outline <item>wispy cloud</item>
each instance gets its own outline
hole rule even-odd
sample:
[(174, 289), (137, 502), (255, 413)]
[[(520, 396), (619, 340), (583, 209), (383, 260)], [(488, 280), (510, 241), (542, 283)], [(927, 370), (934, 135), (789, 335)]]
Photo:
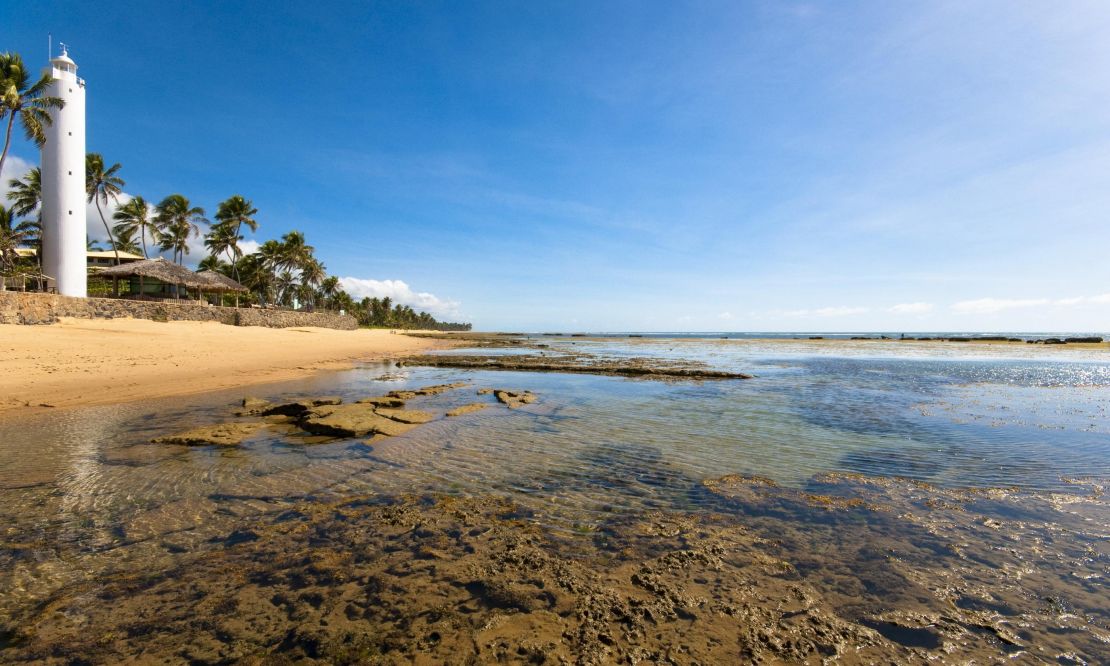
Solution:
[(961, 301), (952, 305), (952, 311), (962, 314), (990, 314), (1014, 309), (1027, 308), (1047, 305), (1051, 302), (1047, 299), (1010, 299), (983, 298), (979, 299)]
[(725, 320), (731, 320), (735, 319), (735, 315), (730, 312), (726, 311), (717, 315), (718, 319)]
[(896, 314), (925, 314), (930, 312), (935, 308), (934, 304), (925, 302), (914, 302), (910, 303), (901, 303), (888, 308), (888, 312)]
[(871, 310), (866, 307), (835, 306), (812, 309), (780, 310), (773, 311), (767, 314), (773, 317), (804, 318), (823, 318), (842, 317), (863, 314)]
[(436, 316), (451, 317), (458, 317), (460, 304), (456, 301), (441, 298), (431, 293), (413, 291), (408, 284), (400, 280), (378, 280), (349, 277), (339, 277), (341, 287), (357, 300), (364, 298), (390, 298), (396, 303), (407, 305), (419, 311), (425, 311)]

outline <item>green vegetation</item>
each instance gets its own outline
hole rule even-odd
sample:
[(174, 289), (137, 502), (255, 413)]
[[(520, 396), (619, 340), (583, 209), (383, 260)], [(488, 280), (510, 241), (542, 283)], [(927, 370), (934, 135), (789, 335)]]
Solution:
[(44, 95), (52, 79), (45, 74), (32, 86), (29, 72), (18, 54), (5, 52), (0, 55), (0, 121), (7, 117), (4, 144), (0, 157), (0, 173), (2, 170), (10, 145), (13, 126), (18, 116), (27, 139), (34, 142), (41, 148), (46, 140), (44, 128), (53, 124), (48, 110), (62, 108), (65, 102), (61, 99)]
[[(246, 304), (316, 310), (346, 311), (356, 317), (362, 326), (414, 329), (470, 330), (469, 324), (439, 322), (429, 314), (392, 302), (390, 298), (366, 298), (356, 302), (328, 272), (301, 231), (290, 231), (277, 240), (265, 240), (253, 254), (243, 253), (244, 227), (255, 233), (259, 228), (257, 207), (239, 193), (218, 204), (214, 223), (205, 218), (205, 211), (180, 193), (170, 194), (153, 207), (141, 195), (126, 199), (112, 215), (114, 226), (109, 226), (103, 209), (125, 197), (120, 163), (107, 164), (100, 153), (86, 154), (86, 191), (88, 203), (94, 203), (118, 265), (120, 251), (149, 257), (150, 247), (169, 253), (173, 261), (182, 265), (190, 251), (190, 239), (201, 238), (208, 255), (199, 262), (199, 270), (213, 270), (234, 279), (249, 289)], [(21, 178), (9, 180), (11, 209), (0, 206), (0, 277), (23, 274), (41, 275), (41, 170), (36, 166)], [(27, 137), (41, 147), (46, 139), (44, 128), (51, 124), (50, 110), (62, 108), (64, 100), (44, 95), (51, 80), (47, 74), (33, 84), (19, 54), (1, 53), (0, 58), (0, 121), (6, 120), (6, 131), (0, 169), (6, 157), (17, 115)], [(90, 274), (90, 294), (107, 294), (109, 287)], [(36, 247), (35, 259), (19, 256), (18, 247)], [(91, 250), (101, 248), (90, 239), (86, 246)], [(238, 306), (241, 297), (227, 296)]]

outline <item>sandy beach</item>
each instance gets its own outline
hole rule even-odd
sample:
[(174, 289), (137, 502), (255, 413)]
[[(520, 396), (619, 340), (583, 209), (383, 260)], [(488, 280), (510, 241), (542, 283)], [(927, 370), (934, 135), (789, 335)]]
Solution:
[(115, 403), (151, 397), (166, 397), (297, 378), (322, 370), (342, 369), (358, 361), (391, 358), (448, 344), (434, 339), (410, 337), (385, 330), (345, 331), (315, 328), (274, 329), (255, 327), (236, 327), (207, 322), (158, 322), (128, 319), (96, 320), (63, 319), (59, 324), (44, 326), (0, 325), (0, 416), (10, 416), (14, 410), (41, 409)]

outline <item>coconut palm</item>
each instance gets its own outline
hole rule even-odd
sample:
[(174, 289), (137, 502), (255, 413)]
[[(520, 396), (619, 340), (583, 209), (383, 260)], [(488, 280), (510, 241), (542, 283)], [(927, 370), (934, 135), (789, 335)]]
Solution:
[(172, 250), (174, 262), (183, 263), (184, 255), (189, 253), (188, 239), (193, 236), (200, 236), (200, 224), (207, 224), (208, 220), (204, 216), (204, 209), (192, 206), (189, 200), (181, 194), (171, 194), (161, 201), (156, 208), (156, 221), (161, 228), (162, 238), (160, 246), (163, 250)]
[(236, 236), (234, 227), (229, 224), (221, 223), (212, 227), (205, 237), (204, 243), (212, 256), (226, 254), (230, 261), (230, 265), (234, 266), (242, 254), (237, 242), (243, 238)]
[(116, 233), (111, 243), (112, 248), (117, 252), (117, 258), (119, 252), (124, 252), (134, 254), (138, 254), (141, 250), (135, 237), (136, 232), (136, 228), (125, 224), (119, 224), (114, 226), (113, 231)]
[(98, 213), (107, 234), (109, 245), (114, 249), (116, 264), (119, 265), (119, 257), (111, 231), (104, 216), (101, 204), (107, 205), (110, 200), (116, 202), (126, 182), (116, 175), (122, 167), (118, 162), (106, 169), (103, 158), (99, 153), (88, 153), (86, 157), (86, 181), (87, 199), (89, 203), (95, 202)]
[[(237, 194), (219, 204), (215, 217), (221, 225), (234, 226), (233, 243), (237, 257), (241, 257), (242, 253), (238, 248), (238, 242), (243, 239), (241, 232), (242, 226), (246, 225), (252, 232), (257, 232), (258, 224), (253, 216), (259, 211), (254, 207), (252, 202)], [(235, 277), (237, 281), (239, 276), (236, 267)], [(237, 266), (237, 260), (232, 262), (233, 267)]]
[(3, 277), (14, 270), (19, 259), (17, 248), (28, 243), (33, 233), (30, 229), (31, 223), (26, 221), (17, 224), (14, 212), (10, 209), (0, 206), (0, 291), (6, 290)]
[(217, 254), (212, 254), (202, 259), (198, 264), (197, 271), (212, 271), (227, 275), (231, 269), (231, 264), (222, 260)]
[(44, 127), (52, 125), (50, 109), (62, 109), (65, 100), (45, 94), (51, 82), (50, 76), (45, 74), (34, 84), (30, 86), (30, 75), (19, 54), (5, 52), (0, 55), (0, 119), (8, 115), (3, 149), (0, 153), (0, 174), (10, 146), (12, 129), (18, 115), (27, 140), (33, 141), (41, 148), (46, 140)]
[(274, 285), (277, 289), (279, 305), (289, 305), (293, 291), (297, 286), (297, 281), (293, 274), (289, 271), (283, 271), (275, 278)]
[(293, 231), (283, 235), (281, 243), (282, 267), (288, 269), (300, 269), (311, 259), (314, 248), (306, 243), (304, 233), (297, 231)]
[(27, 217), (35, 211), (41, 218), (41, 171), (39, 167), (34, 167), (25, 174), (22, 179), (9, 179), (9, 191), (6, 196), (13, 204), (12, 209), (16, 216)]
[(117, 222), (116, 230), (124, 229), (129, 231), (132, 238), (136, 232), (140, 235), (143, 257), (148, 259), (147, 240), (148, 234), (153, 242), (158, 242), (160, 238), (158, 225), (151, 215), (149, 206), (143, 197), (136, 196), (118, 208), (112, 218)]

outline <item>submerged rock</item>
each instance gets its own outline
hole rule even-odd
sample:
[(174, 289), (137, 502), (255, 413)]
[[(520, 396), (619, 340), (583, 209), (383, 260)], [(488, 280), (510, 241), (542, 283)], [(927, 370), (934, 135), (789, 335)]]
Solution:
[(307, 414), (299, 423), (300, 427), (311, 433), (341, 437), (361, 437), (376, 433), (391, 435), (398, 434), (408, 429), (399, 427), (408, 425), (378, 414), (372, 405), (356, 403), (352, 404), (318, 408)]
[(482, 410), (489, 405), (486, 403), (473, 403), (454, 408), (445, 413), (447, 417), (455, 417)]
[(371, 397), (363, 399), (357, 401), (358, 404), (370, 404), (376, 407), (401, 408), (405, 405), (405, 399), (394, 397), (385, 396), (383, 397)]
[(265, 422), (232, 422), (198, 427), (184, 432), (152, 439), (152, 443), (204, 446), (210, 445), (227, 446), (237, 446), (254, 435), (257, 431), (267, 426)]
[(406, 409), (376, 408), (376, 413), (387, 418), (404, 423), (413, 424), (421, 424), (429, 422), (433, 420), (434, 416), (430, 413), (418, 410)]
[(240, 409), (236, 410), (235, 414), (239, 416), (256, 415), (260, 415), (272, 406), (272, 403), (266, 400), (248, 396), (243, 398)]
[(538, 399), (536, 395), (529, 391), (521, 391), (517, 392), (505, 390), (495, 390), (494, 394), (498, 401), (510, 408), (515, 408), (534, 403)]
[(452, 390), (468, 386), (468, 382), (456, 382), (458, 383), (436, 385), (419, 388), (418, 389), (390, 391), (387, 395), (389, 397), (407, 400), (420, 396), (428, 396), (437, 395)]

